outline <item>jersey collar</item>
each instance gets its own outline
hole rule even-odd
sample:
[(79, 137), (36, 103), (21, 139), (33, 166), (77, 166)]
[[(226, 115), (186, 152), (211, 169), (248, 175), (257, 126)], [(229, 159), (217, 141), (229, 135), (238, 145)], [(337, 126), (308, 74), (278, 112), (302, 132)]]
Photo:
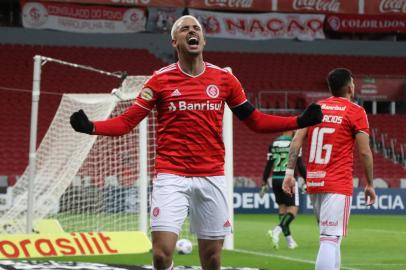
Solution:
[(196, 78), (200, 76), (205, 73), (206, 67), (206, 62), (204, 62), (204, 67), (201, 73), (197, 75), (194, 76), (187, 73), (183, 71), (179, 64), (179, 60), (176, 64), (178, 69), (185, 75), (192, 78)]

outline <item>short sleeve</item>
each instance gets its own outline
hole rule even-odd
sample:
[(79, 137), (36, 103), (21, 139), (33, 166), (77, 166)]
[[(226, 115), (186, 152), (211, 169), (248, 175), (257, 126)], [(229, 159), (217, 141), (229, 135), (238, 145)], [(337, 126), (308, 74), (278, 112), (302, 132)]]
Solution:
[(369, 135), (369, 124), (366, 112), (365, 112), (364, 108), (360, 107), (358, 107), (358, 109), (353, 116), (353, 120), (352, 122), (353, 126), (353, 130), (354, 134), (361, 132), (365, 133)]
[(137, 97), (135, 103), (144, 108), (148, 110), (152, 110), (156, 103), (158, 97), (158, 93), (160, 88), (159, 83), (159, 82), (156, 75), (155, 77), (155, 73), (149, 80), (145, 82), (143, 88)]
[(227, 73), (228, 78), (229, 94), (226, 101), (230, 108), (234, 108), (242, 104), (247, 101), (246, 95), (244, 90), (241, 84), (237, 78), (232, 74), (231, 73)]

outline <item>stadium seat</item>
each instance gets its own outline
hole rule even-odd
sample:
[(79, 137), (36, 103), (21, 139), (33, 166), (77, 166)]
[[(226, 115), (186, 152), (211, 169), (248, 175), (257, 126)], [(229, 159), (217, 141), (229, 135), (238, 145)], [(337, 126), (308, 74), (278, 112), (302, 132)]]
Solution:
[(294, 54), (262, 53), (209, 52), (205, 52), (205, 56), (206, 60), (220, 66), (229, 66), (233, 69), (233, 73), (238, 77), (245, 87), (247, 91), (257, 92), (267, 90), (284, 90), (327, 91), (327, 87), (325, 82), (325, 78), (329, 71), (338, 66), (346, 67), (352, 70), (354, 74), (393, 75), (405, 76), (406, 72), (406, 58), (398, 57), (391, 57), (330, 55)]
[(389, 186), (387, 182), (383, 179), (379, 178), (377, 178), (373, 180), (374, 187), (377, 188), (388, 188)]

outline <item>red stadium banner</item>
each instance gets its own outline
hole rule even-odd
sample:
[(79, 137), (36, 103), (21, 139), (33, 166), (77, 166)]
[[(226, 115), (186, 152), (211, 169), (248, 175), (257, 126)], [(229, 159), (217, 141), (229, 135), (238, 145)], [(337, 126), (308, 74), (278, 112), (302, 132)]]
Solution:
[(406, 0), (368, 0), (366, 1), (365, 2), (365, 14), (406, 14)]
[(203, 9), (223, 10), (244, 11), (258, 11), (256, 12), (272, 11), (272, 0), (188, 0), (188, 7), (192, 8)]
[(370, 33), (389, 32), (406, 32), (406, 16), (386, 15), (349, 15), (337, 14), (327, 16), (325, 23), (327, 29), (337, 32), (359, 32), (357, 33), (366, 32)]
[(189, 13), (199, 19), (206, 31), (207, 37), (238, 39), (260, 40), (271, 39), (299, 39), (303, 40), (324, 39), (325, 37), (323, 30), (325, 15), (315, 14), (293, 14), (271, 13), (228, 13), (208, 11), (193, 9), (189, 9)]
[(276, 11), (280, 12), (309, 13), (334, 13), (355, 14), (359, 14), (359, 6), (358, 1), (352, 0), (278, 0), (277, 3)]
[(71, 3), (86, 4), (107, 5), (128, 6), (161, 7), (185, 7), (186, 0), (44, 0), (42, 1), (53, 2), (60, 2)]
[(32, 2), (21, 1), (22, 11), (22, 18), (23, 26), (27, 28), (42, 29), (50, 29), (73, 32), (86, 33), (132, 33), (141, 31), (145, 31), (146, 20), (145, 11), (139, 8), (128, 8), (122, 7), (120, 8), (108, 6), (95, 6), (71, 4), (51, 2), (42, 2), (38, 1)]
[(404, 101), (404, 91), (405, 79), (403, 78), (372, 77), (370, 76), (355, 76), (354, 79), (356, 96), (365, 100), (374, 101)]
[(138, 6), (167, 8), (168, 7), (185, 8), (187, 7), (205, 9), (223, 10), (240, 11), (256, 11), (261, 12), (268, 11), (272, 11), (272, 0), (43, 0), (46, 1), (73, 3), (86, 4), (109, 5)]

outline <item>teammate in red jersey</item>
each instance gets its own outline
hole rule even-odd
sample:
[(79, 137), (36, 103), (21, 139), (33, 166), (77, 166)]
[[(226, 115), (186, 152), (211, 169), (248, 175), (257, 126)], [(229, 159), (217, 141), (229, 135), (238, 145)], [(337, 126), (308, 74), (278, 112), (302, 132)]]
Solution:
[(357, 142), (360, 158), (363, 165), (367, 181), (365, 189), (365, 201), (368, 206), (375, 202), (376, 196), (373, 185), (373, 159), (369, 144), (369, 125), (365, 110), (351, 101), (354, 97), (354, 85), (352, 75), (348, 69), (338, 68), (330, 72), (327, 79), (330, 90), (333, 96), (318, 102), (321, 106), (323, 113), (322, 123), (312, 127), (302, 129), (297, 132), (291, 144), (288, 164), (283, 185), (284, 191), (289, 194), (294, 193), (295, 180), (293, 176), (293, 169), (304, 139), (308, 136), (309, 154), (307, 168), (307, 191), (310, 196), (320, 230), (320, 245), (316, 263), (316, 270), (333, 270), (340, 269), (341, 256), (340, 251), (341, 238), (346, 235), (351, 206), (353, 186), (353, 149), (354, 141)]
[(156, 167), (157, 177), (153, 184), (151, 212), (151, 223), (154, 269), (173, 269), (172, 258), (179, 232), (186, 217), (190, 215), (191, 231), (197, 234), (201, 264), (204, 270), (220, 270), (220, 258), (224, 237), (232, 232), (226, 198), (226, 184), (224, 174), (224, 147), (222, 139), (222, 121), (225, 102), (229, 105), (235, 115), (254, 131), (261, 132), (273, 132), (301, 128), (313, 125), (321, 122), (322, 116), (320, 105), (312, 104), (299, 117), (281, 117), (264, 114), (255, 109), (247, 100), (240, 82), (228, 71), (203, 61), (202, 53), (206, 42), (199, 22), (192, 16), (183, 16), (174, 23), (172, 30), (172, 46), (176, 49), (179, 61), (155, 72), (145, 84), (134, 104), (122, 115), (108, 120), (91, 122), (82, 110), (71, 115), (71, 125), (76, 131), (91, 134), (117, 136), (130, 132), (155, 106), (158, 112), (157, 145)]

